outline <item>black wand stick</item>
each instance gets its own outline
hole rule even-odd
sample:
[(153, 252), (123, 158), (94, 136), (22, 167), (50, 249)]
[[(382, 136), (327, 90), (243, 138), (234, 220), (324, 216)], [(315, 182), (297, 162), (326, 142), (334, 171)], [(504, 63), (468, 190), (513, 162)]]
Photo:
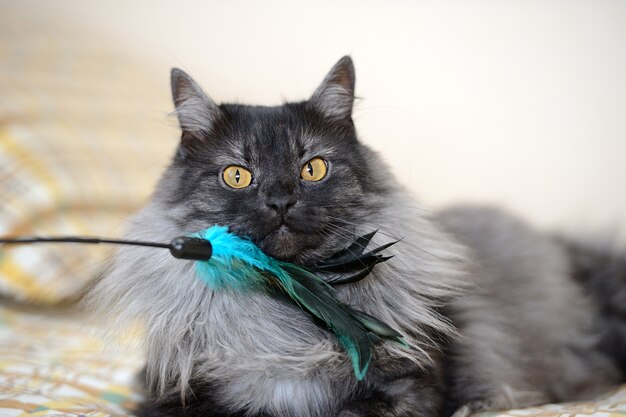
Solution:
[(0, 244), (22, 244), (45, 243), (70, 243), (93, 244), (109, 244), (138, 246), (169, 249), (172, 256), (180, 259), (207, 261), (212, 257), (212, 244), (207, 240), (197, 238), (184, 236), (175, 238), (169, 243), (138, 241), (88, 237), (74, 237), (70, 236), (64, 237), (46, 237), (28, 236), (30, 237), (6, 238), (0, 238)]

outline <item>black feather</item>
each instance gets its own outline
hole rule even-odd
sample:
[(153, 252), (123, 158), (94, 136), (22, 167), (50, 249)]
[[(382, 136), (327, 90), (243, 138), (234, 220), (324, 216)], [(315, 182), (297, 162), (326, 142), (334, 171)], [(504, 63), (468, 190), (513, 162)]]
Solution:
[(373, 235), (371, 234), (360, 238), (348, 248), (340, 252), (332, 257), (317, 263), (312, 269), (315, 271), (352, 272), (363, 269), (381, 262), (387, 261), (390, 257), (384, 257), (377, 254), (398, 242), (398, 241), (389, 242), (363, 254), (365, 247), (361, 245), (359, 250), (351, 252), (351, 248), (358, 244), (360, 239), (367, 238), (368, 243)]
[(377, 232), (377, 230), (357, 238), (355, 242), (351, 244), (348, 248), (342, 250), (336, 253), (331, 257), (324, 260), (317, 265), (321, 265), (320, 266), (332, 264), (343, 264), (351, 262), (359, 257), (365, 250), (369, 243), (373, 237)]
[(373, 269), (375, 265), (372, 265), (368, 267), (356, 272), (352, 274), (328, 272), (324, 273), (320, 272), (316, 273), (329, 284), (334, 285), (343, 285), (360, 281), (368, 275)]

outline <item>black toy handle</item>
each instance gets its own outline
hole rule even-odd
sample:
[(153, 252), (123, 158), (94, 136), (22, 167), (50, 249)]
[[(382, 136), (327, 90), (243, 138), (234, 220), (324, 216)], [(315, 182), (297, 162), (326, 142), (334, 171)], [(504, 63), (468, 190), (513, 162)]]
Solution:
[(212, 246), (210, 241), (204, 239), (191, 237), (180, 237), (173, 239), (169, 246), (170, 253), (175, 257), (180, 259), (208, 261), (212, 255)]

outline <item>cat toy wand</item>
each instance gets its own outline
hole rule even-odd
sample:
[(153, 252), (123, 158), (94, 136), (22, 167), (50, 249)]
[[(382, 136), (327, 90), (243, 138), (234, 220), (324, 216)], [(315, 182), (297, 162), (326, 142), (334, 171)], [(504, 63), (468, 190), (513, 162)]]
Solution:
[(268, 256), (250, 240), (238, 236), (229, 232), (227, 227), (217, 225), (191, 235), (175, 238), (169, 243), (164, 243), (85, 237), (24, 237), (0, 239), (0, 244), (67, 243), (132, 245), (168, 249), (173, 256), (180, 259), (196, 261), (196, 275), (211, 288), (217, 290), (224, 288), (263, 291), (272, 296), (285, 295), (289, 301), (314, 318), (314, 322), (332, 332), (351, 359), (356, 379), (363, 380), (371, 361), (373, 345), (383, 338), (407, 346), (401, 334), (377, 318), (348, 306), (337, 299), (333, 285), (341, 285), (358, 281), (364, 278), (373, 270), (374, 266), (391, 258), (379, 253), (397, 242), (393, 241), (366, 252), (364, 251), (377, 231), (357, 238), (353, 244), (330, 257), (310, 267), (303, 267)]
[(169, 249), (172, 256), (179, 259), (203, 261), (208, 261), (212, 255), (212, 246), (210, 241), (198, 238), (185, 236), (175, 238), (169, 243), (164, 243), (113, 239), (89, 237), (44, 237), (32, 236), (34, 237), (0, 238), (0, 244), (21, 244), (44, 243), (70, 243), (93, 244), (107, 244), (137, 246), (160, 248)]

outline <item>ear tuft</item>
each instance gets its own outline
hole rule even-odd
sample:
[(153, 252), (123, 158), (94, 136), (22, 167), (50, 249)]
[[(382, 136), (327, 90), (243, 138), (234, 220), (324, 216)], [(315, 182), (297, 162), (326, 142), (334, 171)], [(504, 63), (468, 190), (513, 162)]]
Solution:
[(354, 100), (355, 78), (355, 72), (352, 60), (349, 56), (344, 56), (335, 64), (326, 76), (309, 101), (314, 107), (328, 117), (339, 120), (351, 117)]
[(206, 133), (212, 130), (214, 124), (221, 112), (219, 108), (190, 76), (186, 72), (174, 67), (171, 71), (171, 85), (172, 95), (175, 107), (175, 113), (177, 116), (181, 127), (184, 132), (195, 133)]

